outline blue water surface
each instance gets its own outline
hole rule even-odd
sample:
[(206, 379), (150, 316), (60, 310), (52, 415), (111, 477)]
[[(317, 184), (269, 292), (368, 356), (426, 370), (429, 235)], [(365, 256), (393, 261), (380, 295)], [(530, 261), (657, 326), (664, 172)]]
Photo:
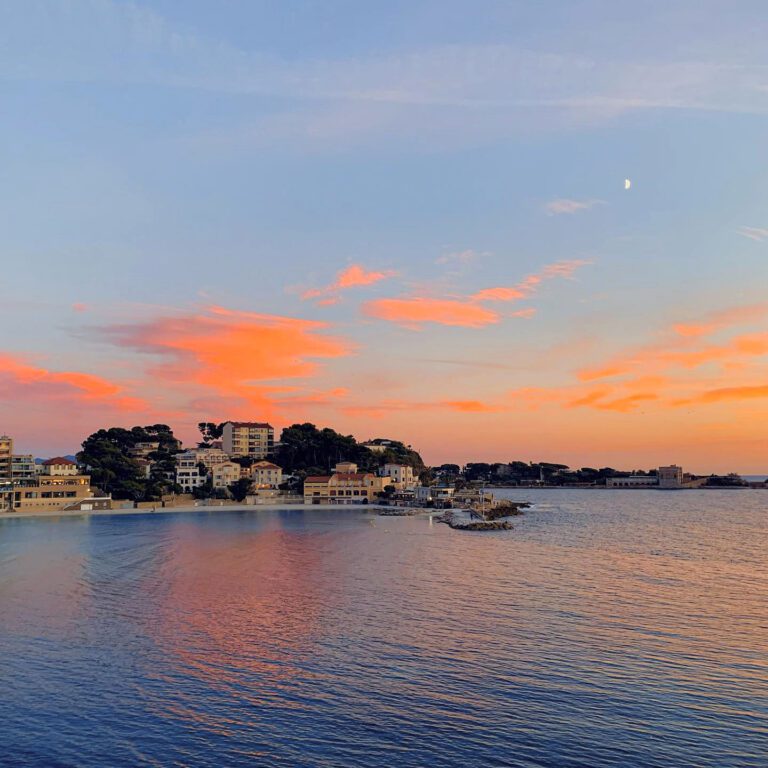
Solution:
[(346, 510), (226, 511), (0, 521), (0, 766), (530, 766), (599, 768), (603, 766), (767, 767), (768, 761), (768, 491), (529, 491), (502, 494), (536, 503), (510, 532), (470, 533), (451, 530), (424, 517), (390, 518)]

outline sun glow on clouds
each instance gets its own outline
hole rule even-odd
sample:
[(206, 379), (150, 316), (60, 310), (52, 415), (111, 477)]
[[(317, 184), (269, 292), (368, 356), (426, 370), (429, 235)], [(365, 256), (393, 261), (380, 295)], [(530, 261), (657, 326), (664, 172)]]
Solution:
[[(306, 379), (316, 375), (319, 367), (318, 360), (337, 358), (350, 354), (353, 346), (344, 340), (322, 334), (327, 327), (324, 322), (229, 310), (221, 307), (211, 307), (200, 313), (158, 318), (134, 324), (114, 325), (105, 330), (106, 337), (115, 345), (157, 355), (161, 361), (150, 369), (150, 374), (173, 384), (192, 385), (220, 396), (230, 409), (238, 401), (243, 408), (249, 404), (271, 412), (274, 404), (272, 396), (294, 391), (280, 383), (285, 379)], [(211, 405), (215, 402), (208, 396), (207, 402)]]
[(345, 290), (356, 287), (362, 287), (371, 285), (395, 276), (396, 272), (392, 270), (378, 271), (367, 271), (361, 265), (353, 264), (338, 273), (335, 281), (329, 285), (316, 289), (308, 289), (301, 294), (302, 300), (315, 300), (318, 306), (334, 305), (340, 301), (340, 293)]
[[(487, 288), (468, 296), (443, 299), (416, 296), (381, 299), (368, 302), (363, 306), (364, 313), (370, 317), (387, 320), (414, 330), (421, 330), (426, 323), (473, 328), (479, 328), (501, 321), (501, 314), (482, 305), (488, 302), (511, 302), (530, 298), (544, 281), (559, 278), (572, 278), (576, 270), (592, 262), (584, 260), (566, 260), (544, 266), (540, 272), (529, 275), (516, 285)], [(508, 317), (529, 318), (535, 313), (535, 309), (528, 308), (510, 314)]]

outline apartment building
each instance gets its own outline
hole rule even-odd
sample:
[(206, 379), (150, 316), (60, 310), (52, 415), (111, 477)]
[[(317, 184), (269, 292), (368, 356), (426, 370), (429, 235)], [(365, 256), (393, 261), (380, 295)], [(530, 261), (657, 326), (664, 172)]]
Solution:
[(264, 459), (272, 454), (274, 446), (274, 429), (269, 423), (247, 422), (237, 422), (229, 421), (223, 424), (222, 445), (224, 452), (234, 457), (250, 457), (256, 459)]
[(239, 464), (232, 462), (226, 462), (215, 465), (212, 469), (211, 474), (212, 484), (215, 489), (226, 489), (241, 478), (241, 468)]
[(15, 485), (26, 485), (34, 482), (39, 472), (38, 467), (32, 455), (12, 455), (12, 480)]
[(676, 465), (658, 467), (658, 487), (662, 489), (678, 489), (683, 487), (685, 478), (682, 468)]
[(0, 481), (11, 481), (12, 472), (13, 439), (6, 435), (0, 436)]
[(399, 490), (409, 489), (415, 487), (417, 479), (411, 466), (390, 463), (384, 465), (380, 474), (389, 480), (388, 484), (394, 485)]
[(90, 476), (80, 474), (76, 464), (70, 460), (62, 457), (58, 457), (42, 463), (42, 471), (30, 483), (13, 488), (13, 511), (56, 511), (75, 508), (82, 509), (107, 508), (111, 507), (111, 500), (104, 498), (95, 499), (90, 485)]

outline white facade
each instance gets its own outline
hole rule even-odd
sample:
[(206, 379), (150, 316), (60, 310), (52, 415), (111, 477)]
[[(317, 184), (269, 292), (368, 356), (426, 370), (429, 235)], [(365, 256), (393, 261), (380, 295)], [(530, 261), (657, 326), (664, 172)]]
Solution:
[(406, 465), (394, 464), (385, 464), (381, 471), (381, 476), (390, 478), (393, 485), (399, 489), (403, 489), (412, 488), (416, 483), (416, 479), (412, 467)]
[(250, 473), (254, 483), (257, 488), (277, 488), (282, 482), (282, 468), (270, 462), (261, 461), (255, 463), (251, 468)]
[(606, 478), (606, 488), (645, 488), (658, 486), (658, 478), (654, 476), (641, 476), (619, 477)]
[(176, 459), (176, 483), (181, 486), (183, 493), (190, 493), (196, 488), (204, 484), (207, 476), (206, 474), (201, 474), (199, 470), (200, 461), (197, 456), (200, 452), (193, 450), (177, 454)]
[(241, 468), (239, 464), (232, 462), (226, 462), (215, 465), (211, 471), (212, 481), (213, 487), (219, 489), (226, 489), (232, 484), (239, 480), (241, 476)]

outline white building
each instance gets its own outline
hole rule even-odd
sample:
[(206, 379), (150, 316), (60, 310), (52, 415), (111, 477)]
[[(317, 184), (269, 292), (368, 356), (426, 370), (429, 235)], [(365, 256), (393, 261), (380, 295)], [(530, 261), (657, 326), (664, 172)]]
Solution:
[(261, 489), (276, 488), (282, 483), (282, 468), (275, 464), (267, 461), (259, 461), (252, 465), (250, 469), (250, 473), (254, 486)]
[(64, 457), (57, 457), (43, 461), (43, 473), (50, 476), (74, 476), (80, 474), (77, 465), (74, 461)]
[(683, 487), (684, 483), (684, 474), (682, 468), (676, 465), (658, 467), (659, 488), (666, 489), (678, 489)]
[(207, 477), (207, 472), (203, 473), (200, 472), (200, 466), (202, 463), (198, 457), (200, 451), (190, 450), (177, 454), (176, 459), (176, 483), (182, 488), (182, 492), (186, 493), (190, 493), (196, 488), (203, 485)]
[(455, 492), (453, 487), (441, 486), (416, 486), (414, 490), (414, 497), (416, 502), (421, 503), (431, 503), (450, 501)]
[(239, 464), (232, 462), (223, 462), (215, 465), (211, 471), (212, 484), (215, 489), (226, 489), (232, 484), (238, 481), (241, 476), (241, 468)]
[(627, 477), (611, 477), (606, 479), (606, 488), (630, 488), (634, 489), (654, 487), (658, 487), (658, 478), (655, 476), (636, 475)]
[(414, 487), (417, 479), (414, 474), (412, 467), (406, 465), (396, 464), (385, 464), (381, 470), (381, 476), (390, 478), (392, 484), (398, 489), (408, 489)]

